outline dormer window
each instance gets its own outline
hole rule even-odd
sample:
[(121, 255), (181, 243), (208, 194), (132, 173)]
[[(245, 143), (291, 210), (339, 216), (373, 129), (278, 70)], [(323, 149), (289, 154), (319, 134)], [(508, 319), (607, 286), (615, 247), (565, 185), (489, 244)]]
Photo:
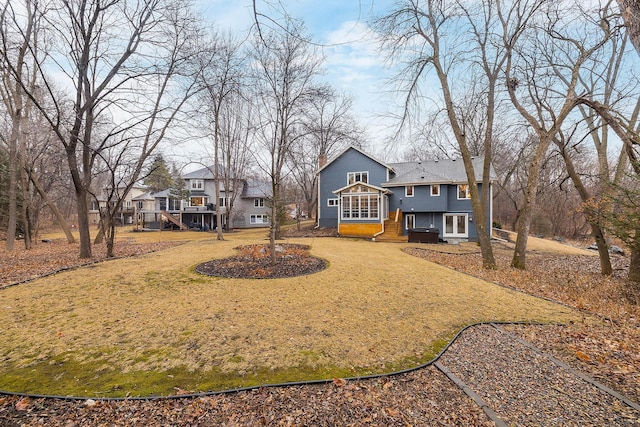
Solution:
[(368, 171), (363, 171), (359, 172), (349, 172), (347, 178), (347, 184), (352, 184), (356, 182), (368, 183)]
[(204, 189), (204, 180), (198, 179), (193, 179), (189, 182), (191, 182), (191, 190), (199, 191), (203, 191)]

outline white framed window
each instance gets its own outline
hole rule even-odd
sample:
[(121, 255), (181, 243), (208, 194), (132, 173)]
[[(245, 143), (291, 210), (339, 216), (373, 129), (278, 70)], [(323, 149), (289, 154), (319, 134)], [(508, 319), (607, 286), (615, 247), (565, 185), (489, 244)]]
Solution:
[(327, 200), (327, 206), (332, 207), (337, 207), (339, 203), (338, 204), (339, 199), (337, 198), (330, 198), (328, 199)]
[(250, 223), (253, 224), (267, 224), (268, 222), (268, 215), (264, 214), (251, 214), (250, 217)]
[(348, 172), (347, 177), (347, 184), (352, 184), (356, 182), (359, 182), (368, 183), (368, 171), (361, 171), (359, 172)]
[(138, 210), (142, 210), (144, 206), (144, 202), (142, 201), (137, 201), (137, 208)]
[(414, 195), (414, 186), (412, 185), (408, 186), (405, 186), (405, 197), (413, 197)]
[(227, 199), (224, 197), (220, 197), (219, 200), (219, 206), (222, 207), (226, 207), (227, 205)]
[(405, 228), (408, 230), (415, 228), (415, 214), (409, 214), (405, 215)]
[(195, 196), (190, 198), (190, 206), (206, 206), (208, 203), (208, 197)]
[(430, 195), (433, 196), (440, 196), (440, 185), (438, 184), (432, 184), (430, 187)]
[(265, 203), (264, 198), (255, 198), (254, 201), (254, 207), (264, 207), (265, 205)]
[(204, 190), (204, 180), (198, 179), (193, 179), (191, 180), (190, 181), (190, 186), (191, 190)]
[(443, 237), (451, 237), (468, 238), (468, 214), (443, 214), (443, 220), (444, 228)]
[(352, 193), (342, 195), (342, 219), (375, 219), (379, 218), (379, 197), (377, 193), (372, 193), (356, 194)]
[(131, 208), (131, 201), (129, 200), (128, 199), (125, 203), (125, 207), (127, 208)]
[(169, 210), (180, 210), (180, 200), (175, 198), (169, 198), (168, 201), (169, 205), (168, 203)]
[(460, 184), (456, 187), (458, 188), (457, 195), (458, 200), (466, 199), (470, 199), (470, 195), (469, 186), (468, 184)]

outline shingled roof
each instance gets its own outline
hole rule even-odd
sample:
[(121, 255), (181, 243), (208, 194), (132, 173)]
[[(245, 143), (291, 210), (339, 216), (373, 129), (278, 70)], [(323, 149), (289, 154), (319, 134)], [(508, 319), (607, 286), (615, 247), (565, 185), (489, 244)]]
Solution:
[[(457, 183), (466, 183), (468, 180), (465, 171), (462, 159), (441, 159), (416, 162), (389, 163), (395, 173), (387, 182), (382, 184), (382, 187), (386, 187), (402, 185), (436, 184)], [(482, 182), (482, 172), (484, 157), (476, 157), (472, 160), (477, 182)], [(498, 178), (492, 166), (491, 166), (490, 177), (492, 181)]]

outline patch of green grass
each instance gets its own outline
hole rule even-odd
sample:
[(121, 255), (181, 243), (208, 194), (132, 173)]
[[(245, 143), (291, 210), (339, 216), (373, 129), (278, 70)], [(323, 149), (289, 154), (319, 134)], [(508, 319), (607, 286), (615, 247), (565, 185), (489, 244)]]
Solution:
[(293, 279), (274, 279), (266, 283), (247, 280), (211, 278), (193, 273), (193, 264), (234, 254), (238, 245), (262, 242), (264, 235), (239, 233), (224, 241), (204, 240), (133, 259), (121, 259), (63, 273), (0, 291), (0, 322), (3, 326), (3, 338), (0, 342), (0, 389), (9, 391), (82, 396), (146, 396), (176, 394), (176, 390), (207, 391), (274, 383), (361, 376), (407, 369), (430, 361), (462, 326), (476, 321), (513, 320), (571, 321), (579, 316), (569, 308), (502, 288), (413, 257), (401, 251), (402, 246), (343, 239), (313, 239), (311, 253), (328, 261), (330, 267), (320, 273)]
[[(422, 355), (405, 358), (376, 367), (344, 367), (329, 365), (319, 365), (315, 363), (321, 356), (312, 350), (301, 350), (299, 354), (307, 360), (306, 364), (284, 368), (254, 367), (237, 371), (222, 372), (216, 367), (193, 371), (184, 366), (180, 366), (163, 371), (151, 370), (137, 370), (124, 372), (117, 369), (107, 361), (116, 354), (116, 349), (100, 348), (91, 352), (92, 358), (88, 361), (77, 361), (72, 354), (64, 353), (47, 360), (38, 361), (21, 367), (12, 364), (0, 378), (0, 389), (4, 391), (64, 396), (97, 397), (118, 397), (163, 396), (196, 392), (215, 391), (273, 384), (322, 380), (330, 380), (334, 378), (360, 377), (394, 372), (416, 367), (431, 361), (449, 342), (453, 334), (433, 342)], [(163, 355), (161, 350), (143, 352), (135, 358), (135, 362), (143, 363)], [(239, 355), (233, 355), (226, 360), (231, 363), (241, 363), (245, 360)]]

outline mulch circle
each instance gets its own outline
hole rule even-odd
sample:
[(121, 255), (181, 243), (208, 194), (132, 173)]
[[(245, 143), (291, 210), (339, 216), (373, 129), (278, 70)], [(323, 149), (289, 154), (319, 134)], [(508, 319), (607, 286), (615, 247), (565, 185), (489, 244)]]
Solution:
[(195, 271), (205, 275), (229, 278), (254, 278), (258, 279), (279, 278), (286, 278), (312, 274), (324, 270), (326, 266), (326, 261), (309, 254), (310, 246), (299, 244), (284, 244), (278, 243), (276, 247), (276, 264), (272, 262), (271, 252), (268, 244), (246, 245), (235, 248), (240, 253), (229, 258), (211, 260), (196, 266)]

